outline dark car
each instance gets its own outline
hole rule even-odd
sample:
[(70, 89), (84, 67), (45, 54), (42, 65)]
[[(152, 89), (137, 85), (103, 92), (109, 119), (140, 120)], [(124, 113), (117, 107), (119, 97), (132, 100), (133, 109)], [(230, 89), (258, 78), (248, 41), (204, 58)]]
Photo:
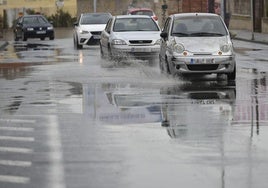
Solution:
[(18, 41), (20, 39), (24, 41), (25, 41), (29, 38), (39, 38), (44, 41), (47, 36), (50, 40), (54, 40), (54, 29), (52, 24), (42, 15), (26, 15), (17, 19), (14, 29), (14, 37), (15, 41)]

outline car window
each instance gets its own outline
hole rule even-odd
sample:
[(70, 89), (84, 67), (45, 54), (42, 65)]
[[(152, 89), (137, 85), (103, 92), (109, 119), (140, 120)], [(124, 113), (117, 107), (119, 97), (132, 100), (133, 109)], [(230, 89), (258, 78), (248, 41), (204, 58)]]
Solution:
[(153, 12), (149, 10), (138, 10), (140, 11), (135, 11), (129, 13), (132, 15), (144, 15), (153, 16)]
[(110, 15), (108, 14), (86, 14), (82, 16), (81, 19), (81, 24), (87, 25), (90, 24), (106, 24), (110, 17)]
[(118, 20), (117, 18), (114, 24), (113, 31), (117, 32), (134, 31), (159, 31), (159, 29), (157, 25), (153, 20), (154, 19), (148, 18), (119, 18)]
[(112, 19), (109, 19), (105, 28), (105, 31), (109, 33), (111, 30)]
[(222, 21), (219, 17), (198, 17), (194, 16), (196, 17), (189, 17), (177, 19), (174, 20), (172, 31), (172, 36), (185, 37), (189, 36), (190, 37), (211, 36), (223, 36), (227, 35), (227, 32), (225, 27)]
[(37, 17), (32, 16), (34, 17), (25, 17), (23, 20), (24, 23), (27, 24), (42, 24), (47, 23), (47, 20), (40, 16), (35, 16)]
[(167, 32), (168, 33), (170, 26), (171, 22), (171, 18), (170, 17), (168, 18), (167, 19), (164, 24), (163, 31), (163, 32)]

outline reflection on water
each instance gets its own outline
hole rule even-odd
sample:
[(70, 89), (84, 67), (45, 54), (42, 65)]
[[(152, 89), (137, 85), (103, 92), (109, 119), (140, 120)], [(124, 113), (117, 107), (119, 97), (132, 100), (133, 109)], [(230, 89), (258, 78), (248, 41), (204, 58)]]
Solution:
[(187, 83), (180, 86), (173, 86), (162, 89), (161, 93), (165, 101), (162, 105), (162, 118), (163, 116), (162, 126), (167, 128), (168, 135), (172, 138), (197, 139), (205, 139), (218, 138), (222, 134), (222, 130), (227, 126), (231, 124), (233, 118), (235, 99), (236, 101), (236, 89), (235, 85), (228, 85), (228, 83), (212, 82), (190, 82), (192, 83)]

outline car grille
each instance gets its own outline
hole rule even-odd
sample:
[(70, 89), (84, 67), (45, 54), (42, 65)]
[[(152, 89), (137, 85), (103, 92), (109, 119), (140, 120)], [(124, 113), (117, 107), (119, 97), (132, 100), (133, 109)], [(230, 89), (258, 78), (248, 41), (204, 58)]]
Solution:
[(216, 70), (218, 69), (218, 65), (216, 64), (211, 65), (207, 65), (201, 64), (203, 65), (187, 65), (188, 69), (192, 71), (207, 71)]
[(91, 32), (92, 35), (101, 35), (101, 31), (94, 31), (96, 32)]
[(129, 43), (132, 44), (148, 44), (152, 43), (152, 40), (130, 40)]

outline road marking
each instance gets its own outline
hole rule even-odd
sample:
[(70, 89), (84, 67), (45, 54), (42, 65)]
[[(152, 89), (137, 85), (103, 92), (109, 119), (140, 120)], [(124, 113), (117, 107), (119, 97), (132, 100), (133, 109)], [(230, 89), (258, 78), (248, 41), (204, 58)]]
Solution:
[(36, 123), (36, 120), (31, 120), (17, 119), (0, 119), (0, 121), (4, 122), (19, 123), (28, 123), (32, 124)]
[(13, 131), (18, 131), (29, 132), (33, 132), (34, 130), (34, 128), (20, 127), (0, 127), (0, 130)]
[(3, 140), (16, 141), (29, 142), (33, 142), (35, 139), (32, 137), (21, 137), (7, 136), (0, 136), (0, 140)]
[(0, 152), (5, 152), (18, 153), (22, 153), (26, 154), (33, 153), (33, 150), (32, 149), (24, 148), (10, 147), (0, 147)]
[(26, 184), (30, 182), (30, 178), (26, 177), (16, 176), (0, 175), (0, 182), (15, 183), (22, 184)]
[(7, 166), (11, 166), (26, 167), (30, 167), (32, 164), (32, 162), (28, 161), (19, 161), (5, 160), (0, 160), (0, 165)]
[(47, 187), (56, 188), (66, 188), (64, 175), (63, 160), (62, 152), (61, 137), (58, 123), (58, 119), (57, 116), (52, 115), (48, 117), (49, 122), (48, 123), (48, 133), (47, 133), (49, 137), (48, 142), (49, 147), (50, 145), (50, 150), (51, 166), (49, 176), (49, 181), (47, 181), (51, 184)]

